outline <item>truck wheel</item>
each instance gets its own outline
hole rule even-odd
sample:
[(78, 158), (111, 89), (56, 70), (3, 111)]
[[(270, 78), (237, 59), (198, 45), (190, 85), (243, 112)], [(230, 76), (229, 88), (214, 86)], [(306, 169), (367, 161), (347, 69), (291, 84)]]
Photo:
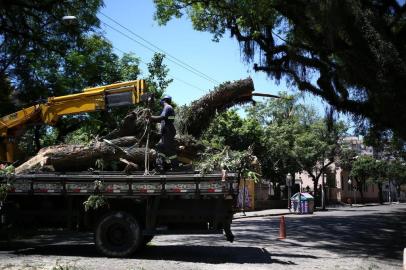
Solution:
[(142, 238), (140, 227), (136, 219), (131, 215), (125, 212), (112, 212), (103, 218), (98, 224), (95, 231), (95, 243), (98, 250), (103, 254), (110, 257), (123, 257), (128, 256), (135, 252), (139, 248), (142, 243), (143, 237)]

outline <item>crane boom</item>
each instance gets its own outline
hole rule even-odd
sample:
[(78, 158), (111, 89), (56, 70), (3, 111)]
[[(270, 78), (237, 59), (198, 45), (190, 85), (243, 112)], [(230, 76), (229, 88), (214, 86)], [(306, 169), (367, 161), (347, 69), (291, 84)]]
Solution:
[(29, 124), (45, 124), (52, 125), (56, 124), (59, 118), (64, 115), (77, 114), (96, 111), (103, 110), (113, 107), (130, 105), (139, 103), (141, 99), (141, 95), (146, 91), (146, 84), (144, 80), (132, 80), (134, 81), (121, 82), (99, 87), (87, 88), (79, 93), (56, 97), (49, 97), (46, 103), (38, 104), (28, 107), (0, 118), (0, 160), (10, 162), (14, 162), (15, 138), (21, 134), (25, 127)]

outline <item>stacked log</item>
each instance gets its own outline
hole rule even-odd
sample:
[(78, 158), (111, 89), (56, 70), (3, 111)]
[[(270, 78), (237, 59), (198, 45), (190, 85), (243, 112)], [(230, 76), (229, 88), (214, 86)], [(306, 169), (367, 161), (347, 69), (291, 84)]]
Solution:
[[(144, 165), (145, 153), (146, 129), (145, 112), (144, 108), (137, 108), (125, 116), (119, 127), (106, 136), (100, 141), (96, 141), (89, 145), (60, 145), (47, 147), (40, 150), (38, 154), (16, 168), (16, 173), (21, 173), (49, 169), (57, 171), (81, 171), (94, 168), (97, 160), (101, 160), (106, 164), (122, 161), (123, 166), (128, 165), (142, 169)], [(180, 108), (176, 117), (177, 135), (176, 139), (179, 159), (185, 163), (190, 163), (198, 157), (199, 152), (204, 151), (204, 147), (197, 142), (199, 138), (217, 114), (235, 105), (251, 102), (254, 89), (253, 81), (249, 77), (248, 79), (225, 83), (216, 88), (208, 94), (186, 106)], [(153, 129), (150, 138), (150, 146), (154, 146), (159, 140), (158, 134)], [(154, 149), (148, 149), (150, 160), (154, 160), (156, 153)]]

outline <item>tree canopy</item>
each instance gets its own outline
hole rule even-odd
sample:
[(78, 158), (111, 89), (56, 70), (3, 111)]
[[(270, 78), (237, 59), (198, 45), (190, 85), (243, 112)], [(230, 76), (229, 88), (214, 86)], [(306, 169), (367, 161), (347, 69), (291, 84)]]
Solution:
[(393, 159), (389, 160), (381, 159), (376, 159), (370, 156), (360, 156), (353, 161), (350, 175), (355, 181), (357, 185), (357, 189), (359, 190), (361, 195), (361, 200), (363, 197), (363, 186), (368, 182), (374, 183), (378, 185), (379, 193), (379, 198), (381, 203), (383, 202), (382, 189), (382, 184), (388, 181), (392, 181), (398, 186), (402, 184), (406, 183), (406, 164), (399, 160)]
[[(64, 56), (72, 49), (81, 47), (84, 38), (100, 24), (96, 14), (102, 4), (102, 0), (70, 1), (40, 1), (14, 0), (12, 1), (1, 1), (0, 12), (0, 80), (6, 91), (2, 92), (0, 96), (0, 102), (2, 103), (1, 114), (7, 113), (13, 108), (12, 103), (16, 103), (13, 93), (15, 89), (20, 91), (19, 97), (25, 97), (33, 103), (35, 94), (42, 91), (44, 87), (43, 72), (51, 73), (56, 69)], [(61, 19), (67, 15), (75, 15), (77, 20), (68, 22)]]
[(253, 63), (254, 70), (264, 72), (278, 81), (283, 78), (299, 89), (321, 97), (338, 110), (351, 113), (362, 119), (368, 119), (371, 126), (379, 130), (390, 129), (406, 140), (406, 112), (404, 108), (406, 97), (404, 89), (406, 82), (406, 4), (398, 1), (363, 1), (357, 0), (335, 1), (297, 0), (288, 1), (280, 0), (232, 0), (154, 0), (156, 7), (156, 18), (160, 24), (164, 24), (174, 17), (180, 17), (185, 14), (189, 16), (196, 30), (212, 32), (216, 41), (228, 32), (240, 43), (243, 56), (248, 63)]
[(255, 106), (246, 107), (246, 112), (244, 118), (234, 109), (218, 115), (203, 136), (203, 141), (212, 147), (221, 148), (228, 147), (232, 150), (243, 151), (249, 147), (258, 158), (261, 165), (261, 174), (265, 179), (269, 179), (273, 182), (284, 183), (287, 174), (291, 172), (292, 176), (297, 172), (306, 171), (314, 181), (314, 190), (317, 191), (319, 178), (326, 172), (329, 165), (336, 160), (341, 150), (339, 140), (345, 133), (346, 129), (344, 123), (332, 121), (330, 117), (320, 117), (312, 107), (300, 103), (300, 95), (290, 96), (285, 93), (280, 93), (281, 99), (268, 100), (264, 102), (257, 102)]

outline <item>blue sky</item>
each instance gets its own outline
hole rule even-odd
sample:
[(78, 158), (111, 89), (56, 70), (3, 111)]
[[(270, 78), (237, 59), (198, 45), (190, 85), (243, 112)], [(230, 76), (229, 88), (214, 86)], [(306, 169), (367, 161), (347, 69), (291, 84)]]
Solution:
[[(282, 80), (278, 86), (263, 73), (255, 73), (252, 69), (252, 65), (245, 64), (242, 60), (238, 43), (227, 35), (217, 43), (212, 41), (212, 34), (193, 30), (191, 22), (186, 18), (172, 20), (165, 26), (159, 26), (153, 19), (155, 9), (152, 0), (105, 0), (105, 7), (101, 10), (103, 14), (99, 14), (106, 37), (111, 41), (119, 55), (123, 52), (134, 52), (145, 63), (141, 64), (142, 69), (146, 72), (145, 62), (150, 62), (153, 52), (105, 25), (105, 23), (121, 31), (132, 38), (146, 44), (141, 40), (105, 17), (104, 14), (112, 18), (135, 33), (166, 52), (219, 82), (238, 80), (250, 76), (254, 81), (255, 88), (257, 92), (276, 94), (279, 91), (289, 90)], [(167, 60), (166, 61), (174, 81), (166, 91), (171, 95), (178, 105), (187, 104), (205, 94), (209, 90), (214, 88), (217, 84), (202, 78)], [(314, 98), (305, 98), (321, 110), (322, 106), (319, 100)]]
[[(249, 76), (253, 78), (256, 90), (261, 92), (274, 93), (287, 88), (280, 86), (278, 87), (263, 74), (253, 72), (250, 66), (244, 64), (241, 60), (238, 43), (227, 36), (218, 43), (211, 41), (211, 34), (193, 30), (190, 22), (185, 18), (170, 21), (166, 26), (160, 26), (154, 21), (153, 16), (155, 9), (151, 0), (105, 0), (105, 6), (101, 11), (158, 47), (219, 82), (230, 81), (245, 78)], [(178, 104), (185, 104), (205, 94), (207, 90), (213, 89), (216, 83), (206, 80), (167, 60), (166, 63), (170, 70), (170, 75), (176, 78), (167, 91)], [(135, 53), (144, 62), (149, 62), (153, 54), (151, 51), (131, 40), (102, 23), (102, 27), (105, 31), (106, 36), (117, 50), (118, 55), (122, 51)], [(116, 25), (100, 13), (99, 18), (104, 22), (116, 28), (137, 40), (144, 42), (125, 30)], [(146, 71), (145, 64), (141, 63), (142, 69)]]

